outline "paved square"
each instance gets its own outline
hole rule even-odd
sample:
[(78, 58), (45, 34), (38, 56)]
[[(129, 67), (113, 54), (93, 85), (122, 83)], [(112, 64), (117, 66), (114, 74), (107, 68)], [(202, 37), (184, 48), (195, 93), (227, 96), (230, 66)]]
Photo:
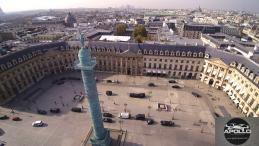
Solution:
[[(99, 81), (97, 85), (102, 110), (112, 113), (115, 117), (113, 118), (115, 122), (110, 124), (105, 123), (105, 127), (110, 128), (127, 130), (125, 146), (207, 146), (214, 145), (214, 113), (224, 116), (225, 115), (222, 111), (222, 106), (225, 112), (232, 116), (242, 116), (225, 94), (221, 91), (211, 88), (197, 80), (177, 80), (177, 85), (181, 86), (181, 89), (175, 89), (171, 87), (173, 85), (168, 83), (168, 79), (164, 78), (136, 76), (136, 77), (131, 76), (97, 73), (97, 77)], [(54, 79), (61, 78), (61, 76), (76, 76), (80, 77), (80, 73), (71, 73), (59, 76), (55, 76), (46, 79), (6, 106), (1, 107), (1, 113), (9, 116), (18, 116), (22, 118), (22, 121), (16, 122), (10, 120), (0, 121), (0, 126), (4, 133), (0, 136), (0, 140), (12, 146), (30, 145), (63, 146), (78, 146), (82, 144), (90, 128), (90, 122), (86, 100), (79, 102), (74, 102), (73, 97), (83, 91), (83, 86), (82, 81), (67, 80), (63, 85), (52, 85), (51, 83)], [(154, 125), (147, 125), (144, 121), (128, 120), (123, 120), (121, 125), (117, 116), (121, 112), (126, 108), (133, 116), (139, 113), (149, 114), (156, 122)], [(62, 113), (56, 114), (38, 115), (36, 112), (37, 108), (47, 110), (53, 107), (57, 107), (61, 108)], [(131, 92), (145, 92), (148, 97), (141, 99), (130, 98), (128, 94)], [(42, 120), (47, 123), (47, 127), (37, 128), (32, 128), (31, 123), (37, 120)], [(162, 127), (159, 120), (172, 120), (176, 123), (176, 127)], [(157, 111), (157, 103), (163, 103), (169, 106), (169, 111)], [(69, 110), (75, 106), (84, 107), (84, 113), (74, 113)], [(107, 79), (114, 80), (119, 80), (121, 84), (111, 83), (106, 83)], [(203, 97), (197, 98), (190, 93), (194, 91), (198, 93)], [(106, 96), (107, 89), (113, 91), (114, 96)], [(16, 110), (14, 115), (10, 113), (10, 106)], [(155, 83), (156, 87), (147, 87), (150, 82)]]

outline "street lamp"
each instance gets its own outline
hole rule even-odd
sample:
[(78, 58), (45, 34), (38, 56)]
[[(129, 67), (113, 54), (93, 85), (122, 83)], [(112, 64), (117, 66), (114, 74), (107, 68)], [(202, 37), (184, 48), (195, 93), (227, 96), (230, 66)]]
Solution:
[(100, 100), (102, 112), (104, 112), (104, 106), (103, 108), (104, 101)]
[(124, 112), (126, 112), (127, 103), (124, 103)]
[(148, 109), (148, 117), (150, 117), (150, 109), (152, 108), (149, 104)]
[(120, 131), (122, 131), (122, 127), (123, 121), (121, 118), (119, 121), (120, 127)]

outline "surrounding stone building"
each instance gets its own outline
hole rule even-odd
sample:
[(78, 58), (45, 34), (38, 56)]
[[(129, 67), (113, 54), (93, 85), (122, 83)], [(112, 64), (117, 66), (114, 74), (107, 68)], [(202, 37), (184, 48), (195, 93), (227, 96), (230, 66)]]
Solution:
[[(259, 78), (259, 68), (257, 64), (241, 55), (229, 53), (218, 49), (195, 45), (196, 46), (180, 45), (152, 44), (145, 44), (118, 42), (106, 42), (94, 41), (88, 43), (88, 47), (91, 51), (91, 55), (96, 58), (97, 63), (95, 69), (97, 71), (129, 75), (146, 75), (159, 76), (188, 79), (196, 79), (201, 78), (201, 81), (211, 86), (222, 90), (228, 94), (233, 103), (247, 116), (258, 117), (259, 113), (259, 105), (258, 96), (259, 90), (258, 86)], [(6, 102), (12, 99), (17, 95), (23, 92), (47, 76), (64, 72), (74, 70), (74, 64), (77, 59), (77, 55), (79, 48), (79, 42), (65, 42), (45, 43), (40, 45), (28, 47), (6, 55), (0, 56), (0, 103)]]
[(216, 88), (221, 89), (226, 93), (240, 111), (247, 116), (252, 117), (259, 117), (259, 100), (258, 96), (259, 90), (259, 75), (258, 77), (259, 69), (258, 64), (250, 60), (248, 60), (243, 56), (231, 54), (226, 52), (220, 52), (220, 50), (213, 49), (207, 48), (206, 52), (208, 57), (205, 60), (203, 73), (202, 71), (201, 76), (201, 81), (211, 86)]
[(193, 39), (200, 39), (202, 33), (207, 34), (212, 34), (217, 33), (221, 31), (221, 27), (216, 25), (209, 25), (203, 24), (205, 25), (199, 24), (195, 24), (189, 23), (191, 24), (184, 24), (182, 30), (181, 34), (184, 38), (185, 37)]

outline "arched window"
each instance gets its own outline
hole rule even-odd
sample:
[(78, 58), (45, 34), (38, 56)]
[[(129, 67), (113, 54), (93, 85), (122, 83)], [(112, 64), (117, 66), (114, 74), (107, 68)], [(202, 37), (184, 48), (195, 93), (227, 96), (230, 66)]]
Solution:
[(169, 51), (167, 49), (165, 52), (165, 55), (169, 56), (167, 55), (169, 55)]
[(142, 54), (142, 51), (140, 50), (138, 50), (138, 54)]

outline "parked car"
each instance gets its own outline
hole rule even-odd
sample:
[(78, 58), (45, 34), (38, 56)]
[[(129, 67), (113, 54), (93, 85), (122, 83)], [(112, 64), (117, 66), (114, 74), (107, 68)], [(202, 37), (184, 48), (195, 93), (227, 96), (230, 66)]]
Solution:
[(176, 88), (177, 89), (181, 88), (181, 87), (177, 85), (173, 85), (172, 88)]
[(5, 120), (10, 118), (6, 115), (0, 115), (0, 120)]
[(172, 83), (178, 83), (174, 80), (170, 80), (167, 82)]
[(71, 111), (80, 113), (81, 111), (82, 113), (82, 109), (79, 107), (73, 107), (71, 110)]
[(108, 96), (112, 96), (113, 92), (112, 94), (112, 91), (108, 91), (110, 90), (106, 91), (106, 95)]
[(55, 83), (58, 85), (61, 85), (65, 83), (63, 80), (59, 80)]
[(112, 83), (112, 80), (106, 80), (107, 83)]
[(107, 113), (103, 113), (103, 117), (108, 117), (112, 118), (114, 116), (110, 113), (106, 112)]
[(39, 120), (40, 121), (36, 121), (32, 123), (32, 126), (35, 127), (42, 127), (44, 125), (43, 121)]
[(120, 113), (118, 117), (122, 119), (130, 119), (131, 116), (130, 113), (126, 112), (121, 112), (123, 113)]
[(170, 121), (162, 121), (164, 120), (160, 121), (160, 124), (163, 126), (174, 126), (175, 125), (174, 122)]
[(60, 113), (61, 110), (58, 108), (51, 108), (50, 111), (52, 113)]
[(195, 92), (192, 92), (192, 95), (198, 98), (199, 97), (200, 97), (202, 96)]
[(144, 98), (145, 97), (145, 93), (130, 93), (129, 96), (135, 98)]
[(112, 123), (113, 122), (111, 118), (103, 118), (103, 122)]
[(45, 115), (47, 114), (47, 111), (39, 109), (37, 111), (38, 114)]
[(146, 121), (148, 125), (152, 125), (154, 122), (154, 120), (150, 118), (147, 118)]
[(148, 86), (150, 87), (154, 87), (157, 86), (153, 83), (149, 83)]
[(19, 117), (13, 117), (12, 120), (15, 121), (20, 121), (23, 120)]
[(137, 114), (135, 117), (136, 120), (145, 120), (146, 118), (145, 119), (145, 114)]

